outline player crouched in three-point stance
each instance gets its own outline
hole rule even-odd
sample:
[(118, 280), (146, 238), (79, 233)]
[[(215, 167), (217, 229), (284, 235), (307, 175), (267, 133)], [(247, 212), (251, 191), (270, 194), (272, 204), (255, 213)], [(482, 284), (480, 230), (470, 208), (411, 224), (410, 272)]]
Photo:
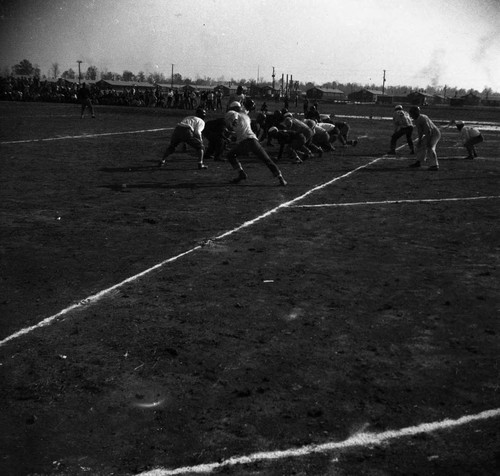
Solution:
[(288, 184), (283, 177), (280, 170), (260, 144), (255, 134), (252, 130), (250, 117), (243, 111), (240, 102), (235, 101), (229, 104), (228, 111), (225, 116), (226, 124), (228, 128), (235, 133), (236, 139), (236, 143), (230, 150), (227, 155), (227, 159), (233, 168), (238, 171), (238, 176), (231, 182), (236, 183), (247, 179), (247, 175), (243, 169), (241, 164), (237, 159), (238, 156), (252, 153), (265, 163), (275, 177), (277, 177), (280, 185), (284, 186)]
[(330, 141), (331, 139), (329, 134), (324, 128), (320, 127), (316, 121), (312, 119), (304, 119), (304, 123), (313, 131), (313, 135), (311, 141), (316, 147), (320, 149), (319, 156), (321, 157), (323, 151), (330, 152), (335, 150)]
[(441, 133), (438, 127), (432, 122), (428, 116), (420, 113), (420, 108), (417, 106), (412, 106), (409, 111), (410, 116), (414, 121), (417, 131), (417, 139), (416, 162), (410, 165), (410, 167), (420, 167), (421, 163), (429, 159), (428, 171), (435, 171), (439, 170), (438, 160), (436, 151), (436, 147), (441, 137)]
[(338, 140), (343, 147), (351, 146), (355, 147), (358, 143), (358, 139), (349, 139), (350, 126), (346, 122), (342, 121), (334, 121), (331, 119), (327, 119), (322, 122), (318, 123), (318, 127), (319, 126), (327, 131), (330, 137), (330, 141), (332, 144)]
[(269, 129), (268, 134), (268, 139), (276, 139), (280, 147), (276, 160), (280, 162), (286, 145), (288, 148), (290, 158), (295, 159), (295, 163), (301, 163), (304, 161), (300, 158), (299, 153), (303, 154), (304, 159), (312, 157), (312, 153), (306, 146), (306, 138), (302, 133), (289, 130), (280, 130), (274, 126)]
[(198, 169), (207, 169), (207, 166), (203, 163), (204, 155), (204, 146), (202, 136), (202, 132), (205, 126), (206, 111), (199, 107), (196, 111), (194, 116), (187, 116), (179, 123), (178, 123), (173, 132), (170, 143), (165, 152), (162, 159), (159, 163), (159, 167), (162, 167), (165, 163), (168, 156), (175, 152), (177, 145), (184, 143), (188, 144), (197, 152), (198, 162)]
[(302, 133), (306, 139), (306, 147), (312, 151), (316, 153), (321, 157), (322, 153), (322, 149), (314, 144), (312, 140), (314, 132), (305, 122), (300, 120), (296, 118), (289, 112), (284, 114), (284, 119), (281, 125), (281, 129), (290, 130)]

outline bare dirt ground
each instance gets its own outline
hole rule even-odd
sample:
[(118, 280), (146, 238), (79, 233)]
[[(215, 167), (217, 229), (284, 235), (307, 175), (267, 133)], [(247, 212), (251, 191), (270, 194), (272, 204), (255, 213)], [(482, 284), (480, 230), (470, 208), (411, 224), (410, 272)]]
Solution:
[[(478, 160), (466, 161), (455, 129), (443, 129), (439, 172), (408, 168), (412, 158), (403, 147), (398, 157), (384, 158), (392, 128), (389, 120), (362, 118), (368, 114), (390, 115), (390, 109), (337, 109), (337, 114), (351, 114), (352, 135), (364, 137), (356, 148), (341, 149), (298, 165), (284, 158), (279, 165), (290, 185), (280, 188), (267, 169), (252, 158), (242, 158), (250, 180), (237, 186), (228, 182), (235, 175), (227, 163), (210, 161), (208, 170), (199, 171), (191, 153), (176, 153), (162, 170), (155, 166), (179, 117), (162, 109), (97, 108), (97, 119), (80, 119), (76, 105), (0, 103), (0, 266), (0, 399), (0, 475), (121, 475), (146, 474), (307, 475), (491, 475), (500, 473), (499, 391), (500, 231), (500, 131), (488, 131)], [(442, 125), (450, 119), (498, 121), (498, 112), (430, 110), (429, 115)]]

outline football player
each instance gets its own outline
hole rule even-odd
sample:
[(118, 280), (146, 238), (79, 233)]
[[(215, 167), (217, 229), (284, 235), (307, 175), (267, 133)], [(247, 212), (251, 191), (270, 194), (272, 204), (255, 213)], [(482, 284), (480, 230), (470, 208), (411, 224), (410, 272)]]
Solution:
[(277, 177), (280, 185), (284, 186), (288, 184), (283, 177), (279, 169), (266, 152), (259, 142), (258, 138), (252, 130), (250, 117), (244, 112), (242, 112), (242, 107), (239, 102), (235, 101), (229, 104), (228, 111), (225, 116), (226, 124), (229, 130), (233, 131), (235, 135), (235, 145), (228, 151), (227, 158), (233, 169), (238, 170), (238, 176), (231, 182), (236, 183), (247, 179), (247, 175), (238, 159), (239, 156), (251, 153), (265, 163), (270, 170), (274, 177)]
[(205, 126), (206, 110), (199, 108), (196, 111), (194, 116), (187, 116), (178, 123), (173, 132), (171, 138), (170, 143), (159, 163), (159, 167), (162, 167), (165, 163), (168, 156), (175, 152), (176, 147), (181, 143), (185, 143), (191, 146), (196, 151), (198, 160), (198, 169), (207, 169), (207, 167), (204, 163), (204, 146), (202, 136), (202, 132)]

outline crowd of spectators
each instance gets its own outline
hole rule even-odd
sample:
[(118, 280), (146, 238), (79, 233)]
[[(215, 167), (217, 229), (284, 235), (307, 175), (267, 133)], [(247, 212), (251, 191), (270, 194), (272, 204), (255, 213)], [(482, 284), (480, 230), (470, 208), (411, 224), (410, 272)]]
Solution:
[(78, 88), (78, 84), (72, 85), (46, 80), (41, 80), (37, 77), (25, 76), (10, 76), (5, 78), (0, 78), (0, 100), (15, 101), (32, 101), (55, 102), (76, 102), (76, 96)]
[[(173, 89), (166, 90), (159, 87), (146, 89), (133, 87), (115, 89), (107, 87), (101, 88), (92, 81), (88, 81), (92, 103), (96, 105), (114, 105), (190, 109), (195, 109), (201, 106), (211, 110), (222, 109), (222, 93), (215, 91), (196, 91), (189, 88)], [(78, 103), (77, 95), (80, 87), (77, 81), (55, 80), (46, 80), (28, 76), (10, 76), (5, 78), (0, 78), (0, 100), (7, 101), (30, 101)]]

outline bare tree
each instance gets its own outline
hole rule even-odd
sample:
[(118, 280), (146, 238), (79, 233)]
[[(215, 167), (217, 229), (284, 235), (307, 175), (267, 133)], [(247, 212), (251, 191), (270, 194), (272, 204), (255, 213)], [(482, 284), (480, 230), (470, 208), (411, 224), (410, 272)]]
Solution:
[(33, 76), (40, 76), (40, 70), (37, 65), (33, 65), (29, 60), (23, 59), (20, 63), (13, 66), (13, 73), (18, 75)]
[(59, 77), (60, 73), (59, 63), (55, 62), (54, 63), (53, 62), (49, 71), (49, 75), (53, 78), (55, 79)]
[(89, 66), (85, 74), (85, 79), (90, 80), (96, 80), (97, 78), (97, 67), (95, 66)]
[[(147, 78), (147, 82), (151, 84), (166, 83), (167, 81), (164, 76), (163, 73), (153, 72), (155, 73), (150, 73)], [(175, 76), (174, 74), (174, 78), (175, 80)]]
[(493, 89), (485, 86), (485, 87), (482, 92), (482, 97), (486, 98), (486, 99), (490, 98), (488, 97), (493, 94)]
[(112, 80), (114, 79), (115, 73), (107, 71), (102, 71), (101, 74), (101, 79), (106, 80)]
[(62, 78), (67, 79), (76, 79), (76, 75), (75, 71), (71, 68), (68, 70), (64, 71), (61, 75)]

